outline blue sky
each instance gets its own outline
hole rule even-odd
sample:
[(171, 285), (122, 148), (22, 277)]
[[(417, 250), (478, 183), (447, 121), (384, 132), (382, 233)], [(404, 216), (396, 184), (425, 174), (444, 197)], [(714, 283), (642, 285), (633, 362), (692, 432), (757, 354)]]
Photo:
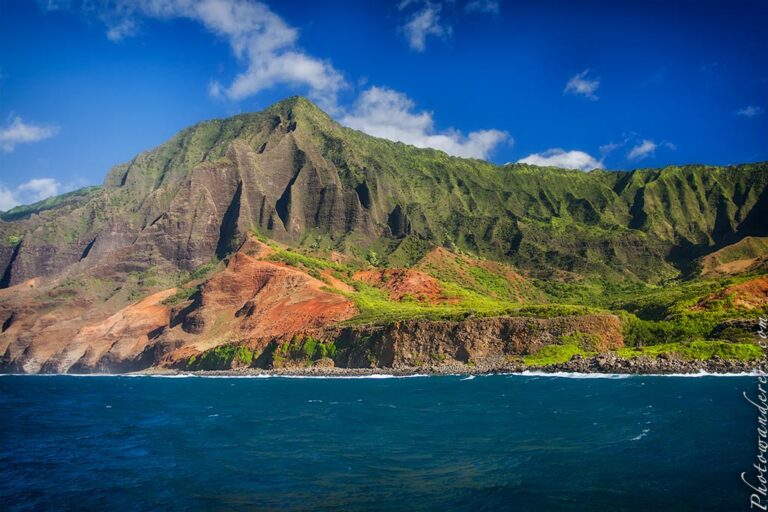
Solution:
[(341, 123), (380, 136), (500, 163), (518, 161), (578, 168), (628, 169), (690, 163), (727, 164), (768, 160), (768, 1), (569, 1), (453, 0), (256, 2), (248, 0), (2, 0), (0, 7), (0, 210), (88, 184), (100, 184), (109, 168), (167, 140), (180, 129), (201, 120), (259, 110), (289, 95), (308, 95)]

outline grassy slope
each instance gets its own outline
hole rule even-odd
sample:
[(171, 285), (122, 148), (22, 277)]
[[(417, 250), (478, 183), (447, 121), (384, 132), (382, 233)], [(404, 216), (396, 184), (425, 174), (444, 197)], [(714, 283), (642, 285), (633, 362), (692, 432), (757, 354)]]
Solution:
[[(762, 354), (749, 327), (739, 323), (738, 319), (750, 319), (768, 315), (768, 305), (752, 310), (736, 306), (726, 297), (708, 301), (706, 307), (693, 307), (706, 297), (715, 295), (730, 286), (761, 277), (759, 273), (726, 278), (667, 283), (663, 286), (606, 286), (591, 282), (569, 284), (570, 298), (547, 292), (547, 286), (536, 287), (527, 280), (509, 279), (510, 268), (499, 266), (496, 274), (488, 270), (488, 262), (443, 251), (438, 259), (428, 257), (414, 266), (437, 278), (449, 300), (444, 303), (432, 304), (412, 299), (393, 302), (382, 289), (351, 279), (353, 273), (368, 264), (361, 262), (345, 265), (330, 262), (318, 256), (283, 248), (271, 257), (322, 278), (321, 271), (332, 270), (333, 276), (352, 286), (354, 291), (342, 291), (329, 286), (331, 290), (349, 297), (359, 308), (360, 314), (347, 323), (354, 324), (375, 324), (407, 319), (457, 320), (473, 317), (509, 315), (539, 317), (609, 312), (619, 315), (623, 322), (627, 347), (620, 355), (627, 357), (648, 356), (654, 357), (661, 353), (673, 354), (677, 357), (708, 359), (714, 356), (737, 359), (758, 359)], [(546, 364), (565, 361), (576, 354), (590, 355), (589, 345), (566, 340), (560, 345), (555, 345), (530, 358), (530, 364)]]

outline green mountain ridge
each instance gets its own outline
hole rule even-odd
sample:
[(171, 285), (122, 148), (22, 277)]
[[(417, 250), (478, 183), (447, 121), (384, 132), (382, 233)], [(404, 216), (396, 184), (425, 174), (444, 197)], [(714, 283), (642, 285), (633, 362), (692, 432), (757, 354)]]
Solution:
[[(315, 300), (348, 301), (335, 321), (353, 331), (313, 333), (353, 340), (379, 339), (381, 350), (404, 333), (370, 334), (367, 326), (410, 320), (428, 322), (488, 318), (488, 329), (509, 329), (518, 324), (495, 321), (491, 317), (566, 318), (541, 325), (581, 325), (590, 332), (532, 334), (518, 338), (518, 349), (534, 339), (533, 348), (561, 339), (540, 360), (590, 353), (595, 326), (611, 328), (610, 339), (599, 346), (665, 344), (681, 354), (754, 354), (747, 317), (767, 310), (764, 298), (768, 228), (768, 162), (719, 167), (691, 165), (629, 171), (579, 171), (519, 164), (500, 166), (373, 137), (339, 125), (308, 100), (294, 96), (260, 112), (202, 122), (182, 131), (165, 143), (109, 170), (102, 187), (92, 187), (0, 213), (0, 337), (1, 367), (21, 371), (60, 371), (143, 367), (186, 358), (237, 341), (232, 353), (262, 351), (283, 338), (259, 334), (262, 327), (236, 327), (283, 291), (257, 301), (252, 298), (226, 314), (210, 304), (239, 303), (243, 285), (232, 266), (292, 282)], [(126, 333), (100, 356), (90, 340), (104, 322), (129, 317), (135, 309), (149, 308), (158, 323), (135, 339)], [(352, 344), (355, 362), (381, 359)], [(675, 344), (703, 341), (736, 344), (695, 348)], [(277, 251), (252, 263), (250, 252)], [(412, 333), (444, 328), (414, 325)], [(425, 349), (424, 341), (416, 350), (448, 350), (449, 344)], [(481, 328), (467, 333), (485, 343)], [(397, 353), (392, 360), (412, 361)]]
[[(143, 233), (166, 218), (176, 199), (201, 179), (226, 190), (220, 204), (214, 191), (186, 198), (238, 212), (228, 228), (221, 217), (217, 242), (203, 247), (158, 247), (166, 260), (189, 270), (217, 255), (225, 255), (229, 242), (253, 228), (276, 240), (294, 245), (317, 245), (362, 257), (370, 249), (386, 257), (438, 244), (507, 262), (544, 277), (558, 270), (655, 282), (691, 273), (691, 260), (748, 236), (766, 235), (768, 163), (718, 167), (696, 165), (631, 171), (576, 171), (517, 164), (499, 166), (376, 138), (340, 126), (307, 100), (296, 96), (260, 112), (204, 122), (182, 131), (168, 142), (110, 170), (103, 187), (64, 219), (54, 208), (38, 218), (0, 224), (2, 238), (21, 237), (20, 258), (29, 250), (64, 244), (77, 255), (95, 238), (97, 246), (107, 241), (98, 234), (120, 215), (124, 232)], [(58, 256), (49, 261), (10, 269), (10, 284), (39, 275), (49, 275), (72, 263), (74, 258)], [(0, 266), (8, 266), (9, 255), (0, 256)], [(414, 262), (418, 254), (405, 259)]]

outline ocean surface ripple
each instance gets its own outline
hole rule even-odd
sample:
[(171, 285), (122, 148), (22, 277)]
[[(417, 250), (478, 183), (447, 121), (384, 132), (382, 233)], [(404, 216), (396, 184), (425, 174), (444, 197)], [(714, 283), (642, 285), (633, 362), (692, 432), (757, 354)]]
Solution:
[(97, 378), (0, 376), (0, 503), (4, 510), (429, 510), (722, 511), (748, 508), (748, 493), (738, 476), (749, 469), (756, 454), (756, 413), (741, 395), (756, 390), (755, 377), (675, 377), (571, 378), (534, 374), (497, 376), (352, 379), (103, 377)]

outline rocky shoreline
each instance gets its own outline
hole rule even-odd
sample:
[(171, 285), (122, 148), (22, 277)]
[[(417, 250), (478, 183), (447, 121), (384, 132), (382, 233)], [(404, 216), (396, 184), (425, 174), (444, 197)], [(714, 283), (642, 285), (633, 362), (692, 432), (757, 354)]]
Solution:
[(575, 356), (569, 361), (563, 363), (543, 366), (527, 365), (521, 363), (481, 364), (470, 365), (458, 363), (434, 365), (367, 368), (349, 368), (322, 366), (290, 367), (275, 369), (263, 369), (246, 367), (228, 370), (206, 371), (183, 371), (155, 368), (137, 373), (153, 375), (244, 376), (271, 376), (336, 377), (395, 376), (434, 375), (480, 375), (534, 372), (551, 373), (651, 375), (672, 375), (705, 373), (712, 374), (739, 374), (756, 373), (760, 370), (758, 362), (729, 360), (716, 357), (709, 360), (684, 360), (661, 356), (656, 358), (644, 357), (625, 359), (611, 353), (606, 353), (590, 357)]

